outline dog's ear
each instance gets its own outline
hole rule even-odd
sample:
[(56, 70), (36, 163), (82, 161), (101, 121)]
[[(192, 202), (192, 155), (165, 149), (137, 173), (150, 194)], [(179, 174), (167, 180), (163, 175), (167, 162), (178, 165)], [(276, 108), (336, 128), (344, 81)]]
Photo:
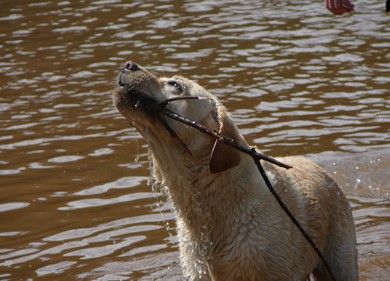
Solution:
[[(216, 140), (211, 153), (211, 157), (209, 165), (210, 171), (212, 173), (219, 173), (236, 166), (240, 163), (241, 157), (240, 152), (236, 149), (228, 145)], [(237, 140), (238, 132), (231, 120), (226, 115), (223, 111), (218, 117), (219, 121), (219, 134)]]

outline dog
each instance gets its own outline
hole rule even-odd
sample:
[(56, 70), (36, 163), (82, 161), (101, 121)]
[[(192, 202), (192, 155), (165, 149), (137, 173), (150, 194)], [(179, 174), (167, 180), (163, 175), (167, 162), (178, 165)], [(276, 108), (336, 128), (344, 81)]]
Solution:
[[(138, 64), (130, 61), (122, 67), (118, 76), (117, 86), (113, 93), (113, 101), (117, 108), (147, 141), (151, 151), (152, 171), (155, 181), (168, 189), (168, 197), (174, 208), (177, 221), (177, 232), (179, 240), (180, 261), (185, 280), (198, 281), (305, 281), (312, 275), (318, 281), (332, 280), (313, 249), (280, 207), (268, 189), (251, 157), (205, 134), (155, 111), (156, 105), (169, 98), (189, 96), (203, 98), (196, 100), (177, 100), (168, 104), (166, 108), (235, 140), (240, 146), (249, 146), (217, 97), (195, 82), (180, 76), (174, 76), (170, 78), (157, 77)], [(266, 163), (262, 164), (274, 188), (295, 217), (319, 247), (329, 265), (336, 281), (358, 281), (356, 238), (353, 219), (348, 201), (336, 183), (323, 169), (304, 157), (286, 157), (277, 159), (292, 166), (289, 170)]]

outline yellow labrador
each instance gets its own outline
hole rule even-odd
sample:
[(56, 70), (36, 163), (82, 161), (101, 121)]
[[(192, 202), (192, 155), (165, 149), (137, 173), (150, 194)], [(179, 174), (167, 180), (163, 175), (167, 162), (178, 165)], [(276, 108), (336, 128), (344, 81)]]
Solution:
[[(195, 82), (179, 76), (168, 78), (158, 78), (134, 62), (128, 62), (123, 66), (118, 77), (118, 86), (113, 95), (114, 104), (148, 142), (152, 153), (153, 175), (158, 182), (168, 187), (169, 197), (175, 209), (180, 251), (180, 258), (185, 280), (198, 281), (304, 281), (312, 273), (320, 281), (331, 280), (315, 253), (271, 195), (259, 173), (251, 157), (223, 144), (216, 142), (213, 138), (183, 124), (155, 113), (153, 109), (155, 104), (169, 98), (180, 96), (207, 97), (203, 100), (182, 100), (169, 103), (167, 108), (232, 138), (242, 145), (247, 145), (237, 128), (217, 98)], [(288, 170), (264, 163), (265, 168), (274, 187), (294, 215), (320, 248), (329, 263), (337, 281), (358, 281), (356, 240), (353, 220), (348, 202), (337, 184), (322, 168), (302, 157), (287, 157), (280, 160), (294, 167)]]

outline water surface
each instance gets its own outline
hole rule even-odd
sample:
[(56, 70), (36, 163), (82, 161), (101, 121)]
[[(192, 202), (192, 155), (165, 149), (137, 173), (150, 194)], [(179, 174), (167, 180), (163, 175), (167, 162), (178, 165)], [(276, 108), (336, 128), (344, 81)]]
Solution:
[(112, 106), (111, 95), (117, 72), (122, 63), (131, 58), (159, 75), (181, 74), (195, 80), (220, 97), (249, 142), (271, 155), (307, 155), (325, 167), (336, 179), (347, 194), (353, 209), (358, 239), (361, 280), (384, 280), (389, 276), (390, 256), (389, 194), (390, 142), (389, 18), (385, 15), (383, 0), (358, 1), (355, 13), (340, 17), (332, 16), (325, 10), (321, 1), (300, 1), (300, 5), (287, 1), (156, 1), (10, 1), (4, 0), (0, 13), (0, 280), (181, 280), (173, 215), (165, 199), (148, 186), (149, 177), (146, 144)]

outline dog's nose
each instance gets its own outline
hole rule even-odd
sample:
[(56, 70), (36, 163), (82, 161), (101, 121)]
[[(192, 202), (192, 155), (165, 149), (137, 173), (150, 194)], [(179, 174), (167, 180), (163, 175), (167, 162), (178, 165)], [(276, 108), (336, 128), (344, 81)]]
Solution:
[(122, 72), (127, 72), (131, 71), (134, 72), (140, 70), (140, 69), (137, 63), (131, 61), (127, 61), (124, 66), (122, 70), (124, 71)]

